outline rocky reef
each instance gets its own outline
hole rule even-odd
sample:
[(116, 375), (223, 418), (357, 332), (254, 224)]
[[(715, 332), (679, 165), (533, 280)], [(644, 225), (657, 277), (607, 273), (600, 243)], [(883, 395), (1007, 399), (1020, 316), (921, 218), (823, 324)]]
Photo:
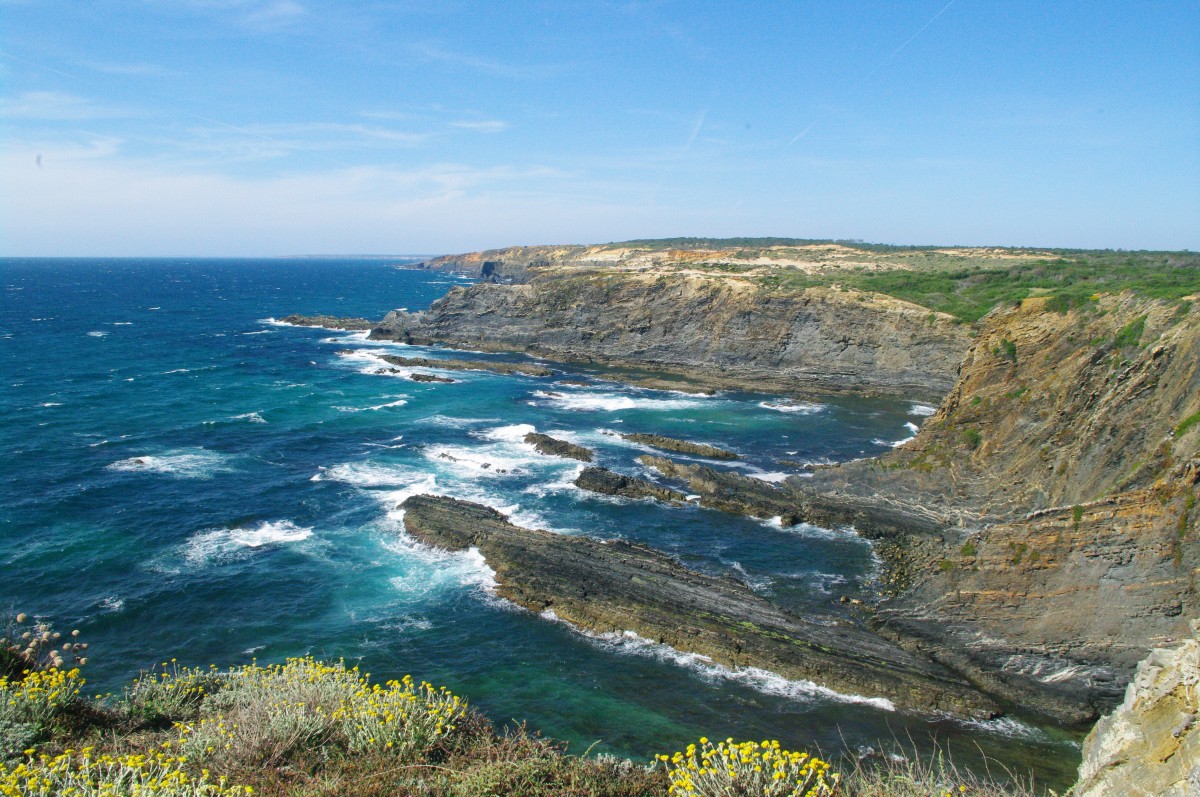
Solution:
[(647, 480), (613, 472), (601, 467), (589, 467), (581, 472), (574, 483), (578, 488), (598, 493), (634, 499), (650, 498), (666, 502), (682, 503), (688, 499), (682, 492), (659, 485)]
[(658, 434), (646, 433), (621, 433), (621, 437), (626, 440), (661, 449), (712, 459), (736, 459), (740, 456), (733, 452), (715, 447), (711, 445), (672, 438)]
[(485, 371), (507, 375), (516, 374), (540, 377), (552, 376), (554, 372), (550, 369), (542, 366), (526, 363), (514, 363), (484, 360), (438, 359), (419, 357), (407, 357), (391, 355), (381, 355), (380, 359), (392, 365), (403, 367), (420, 367), (447, 370), (464, 371)]
[(1076, 797), (1190, 797), (1200, 793), (1200, 623), (1192, 622), (1193, 637), (1173, 648), (1156, 649), (1140, 664), (1120, 706), (1110, 715), (1100, 720), (1085, 741), (1079, 780), (1071, 793)]
[(567, 458), (575, 459), (584, 462), (592, 462), (594, 458), (593, 452), (587, 448), (543, 434), (535, 432), (529, 432), (523, 438), (524, 442), (534, 446), (539, 453)]
[(450, 498), (420, 495), (402, 502), (405, 530), (424, 543), (454, 551), (476, 548), (496, 573), (497, 593), (525, 608), (557, 618), (592, 633), (631, 632), (681, 651), (700, 654), (731, 668), (759, 667), (792, 679), (804, 679), (838, 692), (884, 698), (909, 708), (987, 717), (996, 710), (994, 703), (949, 671), (860, 628), (844, 616), (798, 616), (785, 611), (733, 579), (716, 578), (689, 570), (659, 551), (620, 540), (604, 541), (516, 527), (494, 509)]

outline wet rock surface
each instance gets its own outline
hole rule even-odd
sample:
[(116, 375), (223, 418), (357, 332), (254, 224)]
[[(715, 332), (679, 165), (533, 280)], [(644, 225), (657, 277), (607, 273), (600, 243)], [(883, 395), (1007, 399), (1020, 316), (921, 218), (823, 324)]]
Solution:
[(613, 472), (601, 467), (588, 467), (576, 479), (574, 483), (579, 488), (598, 493), (636, 499), (650, 498), (666, 502), (683, 503), (688, 499), (682, 492), (661, 486), (647, 480)]
[(567, 458), (575, 459), (584, 462), (592, 462), (594, 458), (593, 452), (587, 448), (537, 432), (530, 432), (525, 435), (524, 442), (533, 445), (539, 453)]
[(283, 323), (298, 326), (317, 327), (341, 330), (354, 331), (370, 330), (376, 327), (378, 322), (360, 318), (351, 318), (322, 315), (307, 316), (294, 314), (279, 320)]
[(633, 631), (643, 637), (681, 651), (701, 654), (731, 668), (756, 667), (794, 679), (808, 680), (841, 693), (885, 698), (902, 707), (990, 717), (997, 707), (958, 676), (855, 625), (851, 620), (834, 614), (799, 617), (780, 608), (736, 581), (693, 572), (653, 549), (619, 540), (608, 542), (516, 527), (494, 509), (450, 498), (420, 495), (403, 501), (405, 530), (424, 543), (454, 551), (476, 548), (495, 571), (499, 595), (535, 612), (548, 612), (578, 628), (597, 633)]
[(621, 433), (621, 437), (626, 440), (661, 449), (673, 451), (711, 459), (738, 459), (739, 454), (707, 444), (688, 441), (650, 433)]

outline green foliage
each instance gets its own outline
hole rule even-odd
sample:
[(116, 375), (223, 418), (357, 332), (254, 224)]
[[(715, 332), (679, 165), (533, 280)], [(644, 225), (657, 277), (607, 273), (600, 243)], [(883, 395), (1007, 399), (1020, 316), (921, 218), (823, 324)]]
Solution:
[(939, 562), (939, 571), (945, 573), (949, 572), (955, 569), (956, 565), (951, 559), (944, 559)]
[(1004, 337), (1001, 341), (1000, 346), (1004, 356), (1008, 359), (1015, 365), (1017, 362), (1017, 349), (1014, 342)]
[(982, 434), (978, 429), (970, 428), (964, 430), (959, 434), (963, 442), (969, 449), (974, 450), (978, 448), (981, 444), (983, 439)]
[[(906, 267), (856, 273), (837, 272), (829, 275), (785, 273), (773, 278), (773, 284), (786, 288), (838, 283), (850, 288), (887, 294), (973, 323), (998, 305), (1018, 302), (1035, 295), (1047, 295), (1047, 309), (1058, 312), (1090, 307), (1098, 294), (1128, 291), (1150, 298), (1176, 300), (1200, 291), (1200, 253), (1103, 250), (1050, 250), (1051, 258), (1007, 260), (988, 256), (984, 251), (970, 256), (951, 257), (925, 247), (879, 247), (841, 242), (866, 252), (894, 254), (887, 263), (903, 263)], [(1019, 255), (1024, 250), (1005, 250)]]
[(973, 541), (968, 540), (961, 548), (960, 552), (963, 556), (970, 557), (975, 557), (977, 554), (977, 549)]
[(1174, 431), (1176, 436), (1180, 436), (1186, 433), (1187, 431), (1200, 422), (1200, 412), (1197, 412), (1187, 417), (1176, 426)]
[(1072, 515), (1073, 523), (1077, 528), (1083, 517), (1083, 508), (1079, 505), (1074, 505), (1072, 508)]
[(982, 403), (983, 400), (981, 396), (977, 395), (972, 398), (971, 403), (972, 406), (977, 406)]
[(1115, 335), (1113, 341), (1113, 345), (1118, 348), (1123, 348), (1138, 345), (1144, 332), (1145, 324), (1147, 316), (1142, 314), (1120, 329)]

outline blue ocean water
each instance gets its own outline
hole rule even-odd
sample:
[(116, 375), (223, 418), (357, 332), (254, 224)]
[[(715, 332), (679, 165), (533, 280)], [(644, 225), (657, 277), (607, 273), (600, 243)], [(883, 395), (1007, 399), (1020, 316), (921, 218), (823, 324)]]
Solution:
[(628, 636), (588, 637), (492, 596), (492, 574), (479, 556), (435, 552), (405, 537), (396, 504), (412, 493), (444, 494), (492, 505), (527, 527), (645, 542), (705, 572), (732, 575), (797, 612), (867, 593), (878, 567), (869, 545), (847, 529), (789, 528), (694, 507), (669, 507), (590, 495), (570, 485), (581, 464), (538, 454), (520, 440), (533, 429), (589, 446), (610, 469), (645, 476), (636, 458), (649, 449), (623, 441), (617, 432), (656, 432), (730, 448), (745, 455), (734, 466), (768, 481), (780, 479), (800, 462), (837, 461), (876, 454), (914, 432), (929, 408), (890, 399), (820, 398), (805, 402), (737, 392), (705, 397), (600, 382), (587, 387), (559, 382), (590, 373), (583, 367), (551, 364), (562, 373), (548, 379), (453, 371), (454, 384), (424, 384), (380, 371), (379, 354), (462, 356), (445, 350), (366, 341), (364, 334), (285, 326), (273, 320), (294, 312), (377, 318), (395, 307), (421, 309), (466, 279), (394, 267), (400, 260), (356, 259), (175, 260), (5, 259), (0, 261), (0, 355), (4, 364), (0, 410), (0, 603), (80, 630), (91, 645), (87, 676), (96, 692), (117, 691), (141, 670), (173, 657), (188, 665), (229, 665), (311, 654), (358, 662), (380, 679), (408, 673), (452, 688), (500, 724), (519, 720), (573, 747), (642, 758), (679, 749), (699, 736), (779, 739), (788, 746), (836, 752), (893, 744), (927, 752), (935, 742), (949, 746), (959, 763), (980, 767), (983, 754), (1054, 786), (1069, 782), (1079, 758), (1077, 738), (1015, 719), (973, 724), (894, 711), (867, 696), (842, 696), (759, 672), (735, 673)]

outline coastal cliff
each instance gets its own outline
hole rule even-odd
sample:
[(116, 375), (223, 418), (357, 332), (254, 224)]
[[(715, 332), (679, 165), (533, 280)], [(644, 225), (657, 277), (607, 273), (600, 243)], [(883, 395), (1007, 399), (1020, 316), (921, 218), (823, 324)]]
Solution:
[(522, 351), (554, 360), (588, 362), (674, 374), (694, 384), (720, 388), (747, 388), (780, 392), (880, 392), (936, 400), (952, 386), (955, 370), (969, 344), (966, 327), (948, 316), (891, 297), (826, 287), (784, 291), (752, 280), (688, 272), (650, 273), (574, 270), (527, 274), (531, 281), (518, 284), (483, 283), (452, 290), (423, 313), (391, 312), (373, 332), (372, 337), (485, 350)]
[(736, 474), (657, 458), (647, 463), (668, 477), (684, 481), (703, 504), (764, 517), (791, 511), (792, 518), (829, 525), (850, 524), (875, 540), (886, 565), (882, 583), (888, 597), (876, 607), (876, 630), (965, 675), (982, 688), (1027, 709), (1070, 723), (1086, 723), (1117, 702), (1138, 661), (1154, 646), (1188, 633), (1188, 620), (1200, 614), (1195, 582), (1200, 565), (1196, 507), (1200, 464), (1200, 313), (1192, 306), (1121, 295), (1061, 313), (1037, 299), (993, 312), (981, 324), (954, 388), (912, 441), (878, 458), (825, 467), (776, 487)]
[[(641, 460), (705, 506), (722, 511), (828, 526), (851, 525), (873, 541), (883, 563), (878, 598), (864, 607), (874, 632), (966, 679), (1001, 703), (1070, 724), (1087, 724), (1117, 703), (1138, 662), (1150, 649), (1187, 634), (1189, 619), (1200, 616), (1197, 484), (1200, 479), (1200, 263), (1189, 253), (1053, 253), (1016, 250), (857, 248), (836, 244), (680, 249), (652, 243), (590, 247), (527, 247), (436, 258), (421, 267), (468, 274), (484, 281), (452, 290), (423, 313), (391, 312), (370, 335), (405, 342), (529, 354), (675, 378), (681, 387), (736, 388), (795, 394), (824, 391), (901, 395), (941, 405), (913, 439), (879, 458), (819, 467), (775, 485), (729, 470), (649, 455)], [(663, 501), (684, 493), (665, 489)]]

